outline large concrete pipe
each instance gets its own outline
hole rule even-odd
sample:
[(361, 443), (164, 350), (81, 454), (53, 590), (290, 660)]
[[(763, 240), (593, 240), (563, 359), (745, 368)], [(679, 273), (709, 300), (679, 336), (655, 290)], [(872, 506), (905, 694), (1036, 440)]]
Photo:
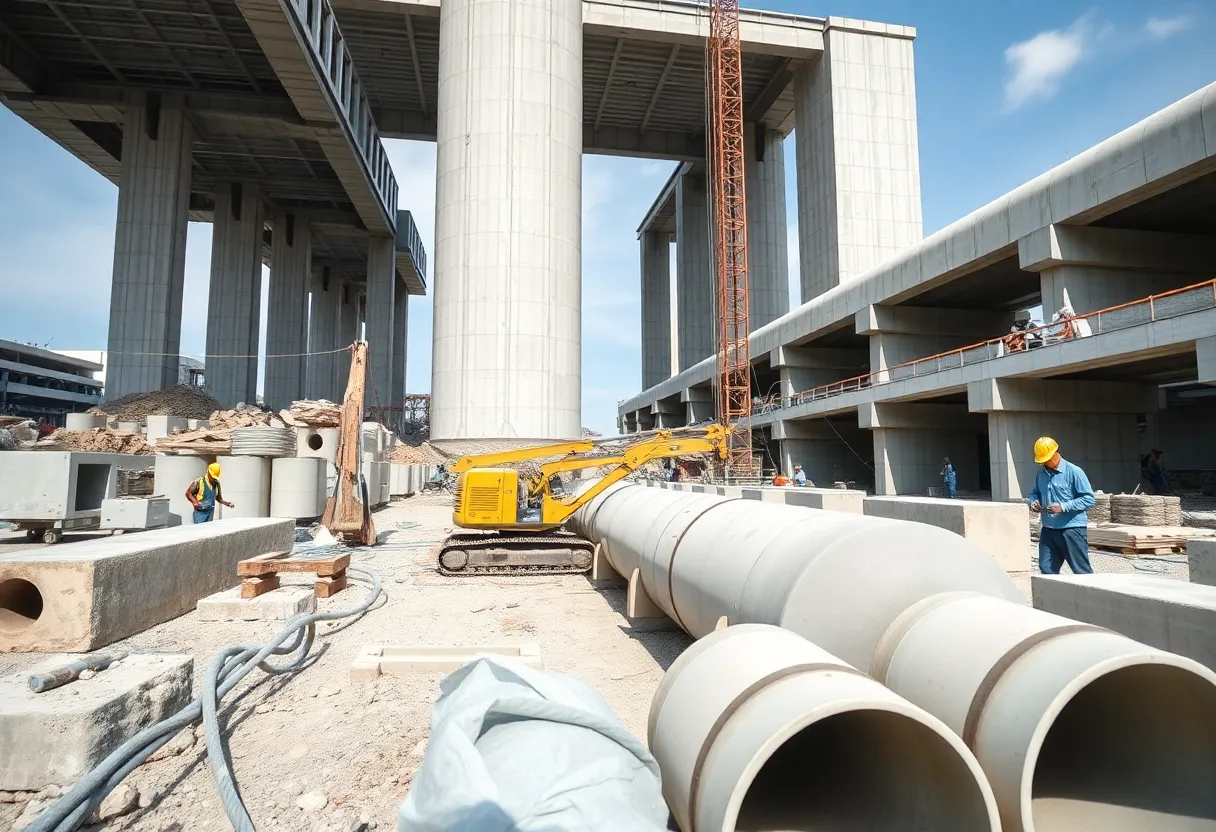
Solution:
[(667, 671), (651, 705), (647, 743), (660, 766), (664, 796), (683, 832), (731, 832), (749, 830), (999, 830), (998, 813), (993, 794), (974, 756), (942, 722), (800, 636), (778, 627), (752, 624), (727, 627), (693, 644)]
[(270, 516), (298, 519), (308, 519), (318, 517), (324, 512), (327, 497), (326, 484), (326, 459), (314, 457), (282, 457), (271, 460)]
[(994, 789), (1005, 832), (1069, 832), (1082, 829), (1176, 831), (1216, 828), (1216, 674), (1192, 660), (1148, 646), (1103, 629), (975, 593), (948, 593), (923, 600), (902, 614), (882, 638), (870, 674), (893, 690), (941, 719), (973, 749)]
[(638, 569), (644, 590), (662, 611), (692, 635), (700, 637), (714, 630), (724, 617), (728, 623), (767, 623), (791, 629), (856, 667), (868, 668), (878, 639), (901, 612), (922, 599), (945, 591), (970, 590), (1014, 601), (1020, 597), (1010, 580), (985, 552), (956, 534), (923, 524), (828, 511), (635, 486), (624, 486), (606, 491), (576, 513), (571, 528), (596, 543), (615, 569), (628, 579)]
[(167, 496), (169, 500), (169, 526), (188, 525), (193, 524), (193, 507), (185, 495), (188, 486), (205, 475), (208, 463), (206, 458), (199, 456), (157, 454), (155, 460), (153, 489), (155, 494)]
[(268, 517), (270, 513), (271, 475), (271, 462), (270, 458), (251, 456), (220, 456), (217, 460), (221, 466), (221, 491), (225, 500), (234, 504), (235, 508), (219, 507), (219, 519), (240, 517)]

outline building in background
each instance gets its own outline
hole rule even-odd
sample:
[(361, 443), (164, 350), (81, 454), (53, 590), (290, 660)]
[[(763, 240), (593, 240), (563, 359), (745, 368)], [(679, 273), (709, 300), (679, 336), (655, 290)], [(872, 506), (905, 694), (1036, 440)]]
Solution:
[[(179, 356), (178, 365), (177, 384), (185, 386), (204, 387), (204, 362), (184, 356)], [(56, 354), (86, 361), (95, 364), (100, 368), (94, 375), (97, 380), (102, 383), (103, 391), (106, 378), (107, 354), (106, 350), (56, 350)]]
[(0, 413), (26, 417), (44, 424), (62, 426), (67, 413), (83, 411), (100, 403), (103, 382), (95, 376), (103, 370), (102, 363), (83, 357), (73, 356), (7, 340), (0, 340)]

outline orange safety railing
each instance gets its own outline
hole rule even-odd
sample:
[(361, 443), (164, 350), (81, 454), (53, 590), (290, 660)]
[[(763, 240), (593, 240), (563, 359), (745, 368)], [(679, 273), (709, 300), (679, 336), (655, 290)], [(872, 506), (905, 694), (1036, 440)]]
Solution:
[[(892, 366), (885, 369), (815, 387), (783, 399), (780, 409), (858, 391), (882, 384), (923, 376), (971, 365), (1081, 337), (1091, 337), (1151, 322), (1209, 309), (1216, 308), (1216, 279), (1206, 281), (1038, 327), (1012, 334), (1028, 346), (1010, 351), (1011, 338), (1009, 334), (952, 350)], [(1089, 322), (1092, 333), (1088, 336), (1077, 336), (1073, 324), (1082, 320)]]

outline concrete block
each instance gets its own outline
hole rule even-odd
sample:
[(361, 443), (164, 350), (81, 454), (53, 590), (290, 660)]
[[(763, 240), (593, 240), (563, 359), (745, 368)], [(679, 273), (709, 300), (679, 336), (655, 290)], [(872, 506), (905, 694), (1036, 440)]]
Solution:
[(1001, 568), (1008, 572), (1024, 572), (1030, 570), (1030, 542), (1028, 509), (1024, 504), (905, 496), (875, 496), (864, 499), (864, 514), (872, 516), (925, 523), (949, 530), (966, 538), (987, 552)]
[(502, 656), (518, 660), (530, 667), (544, 668), (539, 646), (534, 644), (516, 645), (435, 646), (383, 645), (367, 645), (359, 653), (351, 666), (350, 679), (356, 683), (372, 681), (382, 674), (401, 674), (418, 671), (425, 672), (451, 672), (480, 656), (487, 655)]
[(311, 613), (316, 611), (316, 597), (312, 585), (284, 586), (250, 599), (241, 598), (241, 587), (237, 587), (219, 592), (198, 601), (196, 609), (200, 621), (212, 622), (225, 621), (255, 621), (286, 620), (299, 613)]
[(1190, 582), (1211, 586), (1216, 586), (1216, 539), (1193, 539), (1187, 541), (1186, 549), (1188, 558)]
[(149, 415), (146, 420), (146, 438), (151, 444), (155, 445), (159, 439), (172, 435), (175, 429), (186, 429), (189, 421), (183, 418), (164, 415)]
[(866, 496), (864, 491), (849, 489), (791, 488), (785, 489), (785, 501), (787, 505), (860, 514), (864, 513), (863, 507)]
[(1216, 588), (1159, 577), (1130, 574), (1093, 574), (1080, 576), (1066, 575), (1033, 575), (1032, 580), (1032, 602), (1035, 608), (1106, 628), (1147, 644), (1189, 657), (1216, 671)]
[(192, 698), (192, 658), (187, 655), (133, 654), (86, 680), (82, 679), (43, 693), (30, 692), (27, 681), (29, 674), (45, 672), (80, 656), (55, 655), (24, 671), (0, 678), (0, 790), (38, 790), (50, 784), (69, 786), (81, 778), (110, 753), (141, 730), (183, 708)]
[(112, 454), (45, 451), (10, 451), (4, 453), (3, 474), (0, 478), (0, 519), (19, 521), (47, 521), (80, 520), (100, 517), (102, 501), (116, 495), (117, 465), (121, 455)]
[(169, 524), (169, 497), (136, 498), (128, 498), (103, 500), (101, 510), (101, 529), (150, 529), (163, 527)]
[(273, 551), (289, 551), (292, 547), (294, 520), (238, 518), (85, 541), (15, 553), (0, 560), (0, 652), (49, 651), (89, 651), (134, 634), (193, 609), (198, 599), (237, 584), (237, 561)]

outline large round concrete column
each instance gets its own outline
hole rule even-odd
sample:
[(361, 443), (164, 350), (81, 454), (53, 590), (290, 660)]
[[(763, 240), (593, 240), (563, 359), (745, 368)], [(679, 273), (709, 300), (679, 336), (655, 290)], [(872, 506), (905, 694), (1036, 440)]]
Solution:
[(443, 0), (441, 13), (437, 126), (437, 172), (431, 439), (501, 438), (527, 440), (578, 437), (581, 423), (581, 286), (582, 0)]

